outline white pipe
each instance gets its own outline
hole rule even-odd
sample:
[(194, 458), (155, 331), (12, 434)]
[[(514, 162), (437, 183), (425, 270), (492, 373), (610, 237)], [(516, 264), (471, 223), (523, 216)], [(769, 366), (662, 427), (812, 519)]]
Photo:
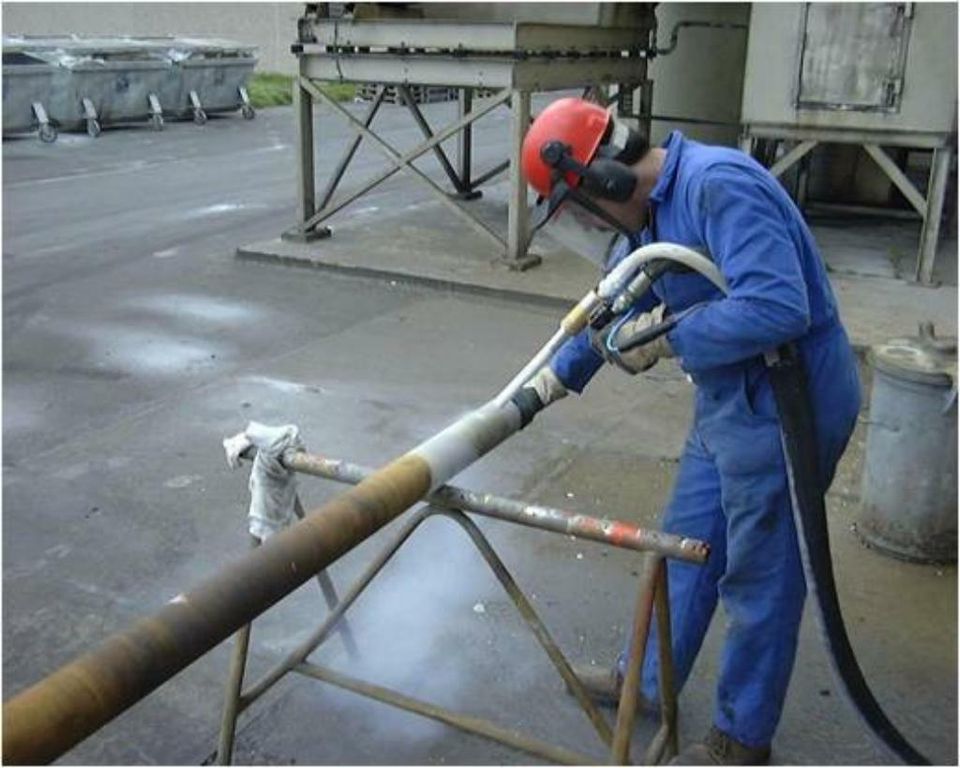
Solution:
[[(667, 260), (679, 263), (696, 271), (726, 292), (726, 282), (716, 266), (706, 257), (687, 247), (671, 243), (652, 243), (637, 249), (620, 261), (614, 269), (600, 281), (596, 289), (588, 293), (562, 321), (560, 327), (549, 340), (511, 380), (493, 400), (499, 406), (503, 406), (546, 364), (567, 340), (585, 328), (593, 311), (603, 303), (620, 296), (611, 308), (618, 314), (626, 309), (648, 287), (649, 277), (635, 274), (645, 263), (657, 260)], [(636, 294), (628, 298), (621, 292), (632, 293), (631, 288), (636, 288)]]

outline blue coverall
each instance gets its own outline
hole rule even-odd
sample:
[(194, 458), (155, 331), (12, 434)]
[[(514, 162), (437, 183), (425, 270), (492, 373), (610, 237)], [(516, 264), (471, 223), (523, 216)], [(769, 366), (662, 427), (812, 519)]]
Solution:
[[(739, 150), (701, 145), (674, 131), (665, 142), (666, 159), (650, 197), (650, 225), (634, 236), (619, 257), (642, 244), (660, 240), (707, 250), (730, 286), (726, 297), (700, 275), (669, 273), (657, 281), (640, 308), (646, 312), (661, 301), (672, 315), (701, 302), (710, 302), (682, 319), (667, 337), (683, 369), (696, 385), (694, 420), (681, 457), (674, 491), (663, 517), (663, 530), (708, 541), (712, 552), (705, 567), (670, 562), (671, 619), (677, 685), (684, 685), (720, 597), (730, 622), (723, 647), (713, 724), (751, 748), (769, 746), (779, 720), (792, 669), (806, 588), (792, 513), (775, 400), (760, 355), (788, 341), (796, 341), (806, 367), (818, 441), (822, 485), (825, 492), (855, 424), (860, 405), (860, 386), (855, 358), (813, 237), (789, 196), (765, 169)], [(555, 355), (550, 365), (566, 388), (580, 392), (604, 362), (585, 332), (571, 340)], [(651, 631), (642, 675), (642, 695), (657, 699), (657, 642)], [(622, 673), (627, 651), (619, 659)]]

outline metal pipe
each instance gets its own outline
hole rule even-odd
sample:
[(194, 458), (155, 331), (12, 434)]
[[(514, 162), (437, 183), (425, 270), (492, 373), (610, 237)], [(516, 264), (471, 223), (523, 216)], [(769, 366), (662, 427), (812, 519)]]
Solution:
[(490, 403), (472, 412), (308, 516), (174, 600), (152, 616), (142, 620), (6, 702), (3, 708), (3, 760), (8, 763), (29, 764), (52, 761), (141, 699), (371, 535), (451, 477), (517, 431), (520, 426), (520, 412), (515, 406), (500, 407)]
[(516, 731), (502, 728), (484, 719), (452, 712), (438, 706), (409, 697), (384, 687), (365, 682), (314, 664), (304, 662), (296, 666), (295, 671), (360, 695), (365, 696), (501, 743), (530, 754), (544, 758), (551, 764), (596, 765), (596, 759), (528, 737)]
[(633, 627), (627, 669), (623, 680), (611, 755), (611, 763), (622, 765), (628, 763), (631, 738), (639, 694), (640, 674), (646, 648), (649, 628), (651, 620), (659, 567), (662, 560), (660, 556), (652, 555), (647, 557), (641, 576), (633, 622)]
[[(426, 497), (426, 501), (446, 509), (460, 510), (543, 530), (599, 542), (630, 550), (655, 552), (671, 558), (698, 564), (705, 563), (709, 555), (709, 545), (704, 542), (634, 525), (626, 522), (580, 514), (556, 508), (532, 504), (488, 493), (468, 490), (457, 486), (444, 485)], [(299, 451), (291, 451), (282, 457), (284, 466), (295, 471), (343, 483), (357, 484), (373, 473), (373, 469), (349, 462)]]
[(470, 537), (542, 647), (590, 720), (603, 742), (609, 746), (612, 741), (612, 733), (609, 725), (600, 713), (581, 682), (504, 564), (475, 523), (460, 511), (443, 510), (441, 513), (459, 524)]
[[(663, 747), (669, 750), (669, 758), (678, 754), (678, 727), (677, 694), (675, 684), (675, 674), (672, 647), (672, 632), (670, 611), (668, 577), (668, 563), (664, 560), (659, 565), (654, 599), (658, 637), (659, 682), (661, 705), (661, 716), (665, 731), (665, 739)], [(657, 759), (662, 755), (658, 752)]]

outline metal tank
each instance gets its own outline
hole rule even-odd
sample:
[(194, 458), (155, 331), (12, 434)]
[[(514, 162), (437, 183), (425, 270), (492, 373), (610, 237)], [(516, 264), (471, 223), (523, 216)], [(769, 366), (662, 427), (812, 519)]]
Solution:
[(866, 543), (896, 557), (921, 562), (952, 562), (957, 560), (957, 437), (957, 338), (936, 339), (932, 324), (922, 324), (919, 337), (893, 340), (870, 350), (873, 378), (870, 412), (861, 494), (862, 506), (857, 532)]
[[(931, 283), (947, 180), (953, 159), (957, 121), (957, 3), (840, 3), (814, 2), (810, 3), (752, 3), (743, 93), (741, 139), (743, 150), (761, 149), (757, 143), (783, 142), (788, 151), (769, 168), (777, 176), (798, 165), (797, 197), (801, 204), (805, 196), (808, 154), (820, 144), (836, 144), (862, 148), (924, 220), (918, 251), (916, 279)], [(927, 190), (919, 189), (902, 169), (903, 161), (890, 155), (889, 147), (932, 152)]]

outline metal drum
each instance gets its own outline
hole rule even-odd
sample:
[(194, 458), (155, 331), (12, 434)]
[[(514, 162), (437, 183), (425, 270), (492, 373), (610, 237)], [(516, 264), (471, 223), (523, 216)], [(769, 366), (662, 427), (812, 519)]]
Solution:
[(956, 339), (936, 339), (931, 324), (923, 324), (918, 337), (893, 340), (871, 350), (873, 381), (861, 497), (863, 503), (857, 531), (866, 543), (898, 558), (922, 562), (954, 562), (957, 558), (958, 477), (957, 472), (957, 348)]

